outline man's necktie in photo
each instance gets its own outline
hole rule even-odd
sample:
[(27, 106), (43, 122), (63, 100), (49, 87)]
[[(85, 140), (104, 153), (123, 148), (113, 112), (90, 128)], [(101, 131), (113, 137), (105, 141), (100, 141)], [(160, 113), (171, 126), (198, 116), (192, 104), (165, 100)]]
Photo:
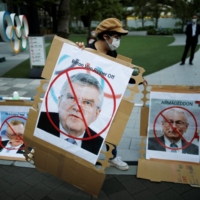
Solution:
[[(178, 148), (178, 147), (175, 143), (171, 143), (170, 146), (170, 147), (174, 148)], [(172, 149), (171, 152), (176, 153), (177, 152), (176, 149)]]
[(72, 144), (77, 145), (76, 141), (72, 138), (67, 138), (66, 140)]

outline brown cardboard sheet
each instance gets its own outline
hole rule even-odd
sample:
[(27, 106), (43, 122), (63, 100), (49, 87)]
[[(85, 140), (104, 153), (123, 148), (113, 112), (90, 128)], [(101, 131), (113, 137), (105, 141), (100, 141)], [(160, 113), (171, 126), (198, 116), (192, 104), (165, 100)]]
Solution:
[[(195, 187), (200, 187), (200, 164), (198, 163), (164, 160), (157, 159), (153, 159), (147, 160), (145, 157), (146, 146), (145, 142), (147, 135), (148, 121), (149, 109), (148, 105), (141, 108), (140, 132), (140, 136), (142, 136), (142, 140), (140, 146), (141, 147), (140, 154), (140, 158), (138, 162), (138, 166), (137, 177), (140, 178), (146, 179), (157, 182), (161, 182), (162, 181), (178, 183), (189, 184)], [(166, 86), (152, 85), (151, 91), (156, 91), (169, 92), (199, 93), (200, 91), (200, 86)], [(148, 99), (146, 96), (148, 93), (145, 87), (144, 92), (145, 94), (144, 101), (144, 105)]]
[[(108, 152), (101, 151), (101, 155), (102, 154), (106, 155), (104, 160), (98, 160), (99, 165), (95, 166), (88, 162), (70, 153), (63, 150), (40, 139), (33, 136), (34, 130), (39, 112), (39, 103), (41, 103), (40, 94), (45, 92), (43, 85), (48, 83), (48, 81), (51, 77), (52, 74), (62, 47), (64, 42), (72, 45), (76, 45), (68, 40), (55, 36), (50, 49), (44, 70), (41, 76), (47, 80), (41, 80), (41, 85), (37, 89), (37, 94), (34, 98), (34, 102), (33, 109), (30, 110), (26, 128), (24, 138), (28, 145), (34, 148), (34, 152), (32, 156), (26, 154), (26, 159), (33, 162), (36, 168), (44, 172), (47, 172), (87, 192), (95, 197), (97, 197), (100, 190), (102, 186), (105, 176), (104, 172), (105, 168), (109, 166), (108, 161), (112, 156), (113, 145), (108, 144), (109, 143), (117, 145), (119, 143), (125, 128), (125, 127), (134, 105), (131, 101), (130, 103), (129, 100), (133, 100), (134, 94), (138, 92), (137, 84), (143, 80), (142, 75), (144, 71), (141, 67), (140, 70), (140, 74), (136, 77), (134, 77), (136, 81), (136, 85), (130, 87), (131, 94), (127, 101), (124, 97), (121, 102), (110, 129), (106, 139), (106, 144), (110, 147)], [(96, 54), (122, 64), (126, 67), (131, 67), (135, 66), (130, 63), (131, 59), (123, 59), (123, 57), (117, 59), (101, 54), (96, 51), (92, 49), (84, 49)]]

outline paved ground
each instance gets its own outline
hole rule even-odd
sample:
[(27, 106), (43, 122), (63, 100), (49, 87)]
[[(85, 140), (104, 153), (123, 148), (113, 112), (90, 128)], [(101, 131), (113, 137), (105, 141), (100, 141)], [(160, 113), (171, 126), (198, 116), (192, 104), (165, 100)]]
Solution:
[[(130, 199), (137, 200), (141, 200), (145, 199), (154, 200), (158, 199), (165, 200), (184, 200), (191, 199), (196, 200), (200, 199), (200, 188), (194, 188), (188, 185), (169, 183), (154, 183), (147, 180), (137, 179), (135, 175), (137, 168), (136, 164), (139, 157), (139, 144), (141, 139), (139, 135), (140, 125), (140, 107), (134, 107), (130, 119), (124, 132), (123, 137), (118, 147), (118, 155), (131, 164), (130, 170), (123, 172), (109, 167), (106, 171), (107, 176), (99, 196), (98, 199), (105, 200), (111, 199), (116, 200), (126, 200)], [(85, 199), (96, 199), (74, 187), (50, 175), (41, 173), (26, 163), (7, 161), (0, 160), (0, 199), (10, 200), (11, 199), (24, 200), (35, 199), (35, 200), (74, 199), (80, 200)], [(145, 77), (148, 81), (149, 84), (174, 85), (200, 85), (200, 50), (196, 53), (193, 66), (186, 64), (182, 67), (178, 63), (165, 69)], [(39, 84), (40, 80), (36, 79), (18, 79), (0, 78), (0, 96), (12, 96), (13, 91), (18, 91), (21, 96), (32, 97), (36, 94), (35, 89)], [(9, 53), (9, 49), (2, 43), (0, 43), (0, 57), (5, 56), (7, 61), (3, 63), (0, 63), (0, 75), (4, 73), (17, 64), (28, 58), (28, 51), (16, 56)], [(175, 35), (175, 42), (170, 45), (184, 45), (185, 39), (184, 35)], [(133, 102), (140, 103), (141, 94), (138, 94)], [(180, 57), (182, 53), (180, 52)]]

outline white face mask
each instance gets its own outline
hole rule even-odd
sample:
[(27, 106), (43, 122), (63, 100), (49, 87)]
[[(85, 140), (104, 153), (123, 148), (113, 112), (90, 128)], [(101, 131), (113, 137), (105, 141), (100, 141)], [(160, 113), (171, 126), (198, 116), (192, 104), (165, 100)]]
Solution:
[(192, 19), (192, 22), (195, 23), (196, 23), (197, 19)]
[(107, 43), (111, 51), (116, 50), (120, 45), (120, 39), (113, 38), (112, 37), (108, 36), (111, 38), (112, 38), (112, 44), (111, 42), (111, 44), (106, 40)]

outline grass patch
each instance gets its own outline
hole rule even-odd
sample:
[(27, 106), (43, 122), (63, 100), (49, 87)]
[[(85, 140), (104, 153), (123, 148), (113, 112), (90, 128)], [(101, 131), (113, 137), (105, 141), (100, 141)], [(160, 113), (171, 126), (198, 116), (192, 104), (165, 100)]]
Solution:
[[(167, 46), (174, 41), (174, 37), (172, 36), (127, 36), (122, 38), (120, 48), (117, 50), (119, 54), (132, 58), (132, 63), (145, 69), (144, 75), (147, 75), (163, 69), (179, 62), (180, 62), (184, 49), (184, 45), (180, 46)], [(17, 66), (8, 72), (3, 75), (3, 77), (26, 78), (28, 78), (29, 74), (30, 66), (30, 60), (28, 59)], [(78, 35), (72, 34), (68, 39), (74, 42), (78, 41), (86, 43), (87, 37), (86, 35)], [(49, 51), (50, 47), (49, 45), (46, 49), (47, 55)], [(199, 50), (200, 45), (197, 46), (196, 50)]]

